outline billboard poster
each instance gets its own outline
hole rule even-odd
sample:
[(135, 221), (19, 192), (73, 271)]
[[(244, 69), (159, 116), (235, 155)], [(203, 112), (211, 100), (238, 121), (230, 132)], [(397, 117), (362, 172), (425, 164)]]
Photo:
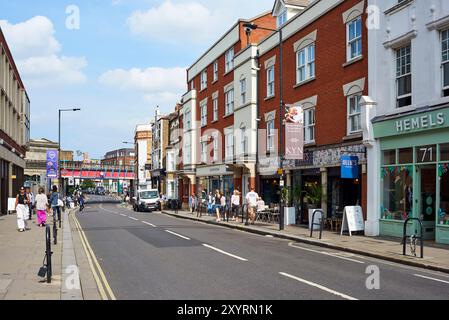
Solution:
[(50, 178), (58, 178), (58, 151), (56, 150), (48, 150), (46, 156), (46, 165), (47, 177)]
[(286, 115), (285, 116), (285, 139), (286, 143), (285, 150), (285, 159), (290, 160), (304, 160), (304, 116), (303, 109), (299, 106), (290, 106)]

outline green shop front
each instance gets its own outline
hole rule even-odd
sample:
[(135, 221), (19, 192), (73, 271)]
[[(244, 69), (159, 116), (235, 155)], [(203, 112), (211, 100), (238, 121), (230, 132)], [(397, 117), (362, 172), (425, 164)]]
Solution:
[[(381, 149), (379, 174), (381, 179), (380, 206), (379, 204), (380, 215), (379, 228), (381, 236), (402, 237), (404, 223), (407, 218), (419, 218), (423, 222), (425, 239), (444, 244), (449, 244), (449, 105), (442, 107), (427, 108), (423, 111), (415, 111), (395, 116), (375, 118), (373, 122), (375, 138), (379, 140)], [(410, 226), (409, 232), (413, 231)]]

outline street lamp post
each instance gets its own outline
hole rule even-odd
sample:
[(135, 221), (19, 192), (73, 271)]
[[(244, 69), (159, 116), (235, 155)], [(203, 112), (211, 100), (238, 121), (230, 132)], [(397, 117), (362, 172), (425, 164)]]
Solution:
[(81, 109), (79, 108), (74, 108), (70, 109), (59, 109), (58, 128), (58, 172), (59, 188), (60, 192), (62, 192), (63, 186), (63, 180), (61, 174), (61, 116), (62, 112), (74, 112), (81, 111)]
[[(283, 116), (285, 112), (284, 100), (283, 93), (283, 37), (282, 28), (276, 29), (262, 27), (254, 23), (246, 23), (242, 25), (246, 29), (246, 33), (248, 37), (248, 46), (249, 44), (249, 36), (252, 31), (258, 29), (276, 32), (278, 32), (279, 36), (279, 52), (280, 56), (279, 71), (279, 80), (280, 90), (279, 95), (280, 99), (279, 130), (279, 169), (280, 181), (284, 181), (283, 158)], [(284, 230), (284, 201), (283, 196), (281, 190), (280, 201), (279, 228), (279, 230)]]

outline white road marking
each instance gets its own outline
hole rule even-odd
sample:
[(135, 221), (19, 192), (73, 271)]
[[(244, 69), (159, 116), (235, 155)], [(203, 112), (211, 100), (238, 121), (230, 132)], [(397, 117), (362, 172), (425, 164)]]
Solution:
[(297, 246), (293, 245), (295, 244), (289, 243), (289, 246), (294, 248), (306, 251), (317, 253), (333, 257), (338, 258), (344, 260), (350, 261), (355, 263), (364, 264), (365, 264), (365, 262), (353, 259), (347, 257), (339, 256), (338, 253), (333, 253), (322, 251), (315, 250), (307, 248)]
[(426, 279), (435, 281), (443, 283), (449, 284), (449, 281), (447, 281), (439, 279), (434, 278), (421, 275), (417, 274), (414, 274), (414, 276)]
[(349, 300), (359, 300), (355, 298), (336, 291), (323, 286), (313, 282), (288, 274), (283, 272), (279, 272), (280, 275), (284, 276), (289, 278), (300, 282), (319, 289), (332, 294), (343, 298)]
[(222, 250), (206, 244), (203, 244), (203, 246), (218, 252), (229, 256), (236, 259), (243, 261), (248, 261), (247, 259), (234, 255)]
[(154, 228), (158, 227), (157, 226), (151, 223), (145, 221), (141, 221), (141, 222)]
[(182, 238), (186, 240), (191, 240), (190, 238), (183, 236), (174, 232), (169, 230), (165, 230), (166, 232), (176, 236)]
[(128, 216), (124, 214), (120, 214), (121, 216), (126, 217)]
[(139, 220), (133, 217), (131, 217), (129, 216), (128, 218), (135, 221), (139, 221)]

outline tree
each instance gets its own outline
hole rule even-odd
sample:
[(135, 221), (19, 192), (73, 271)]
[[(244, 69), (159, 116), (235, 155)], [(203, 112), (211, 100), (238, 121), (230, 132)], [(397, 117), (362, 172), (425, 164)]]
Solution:
[(85, 189), (94, 188), (96, 187), (96, 184), (91, 180), (83, 180), (83, 182), (81, 184), (81, 188), (85, 190)]

